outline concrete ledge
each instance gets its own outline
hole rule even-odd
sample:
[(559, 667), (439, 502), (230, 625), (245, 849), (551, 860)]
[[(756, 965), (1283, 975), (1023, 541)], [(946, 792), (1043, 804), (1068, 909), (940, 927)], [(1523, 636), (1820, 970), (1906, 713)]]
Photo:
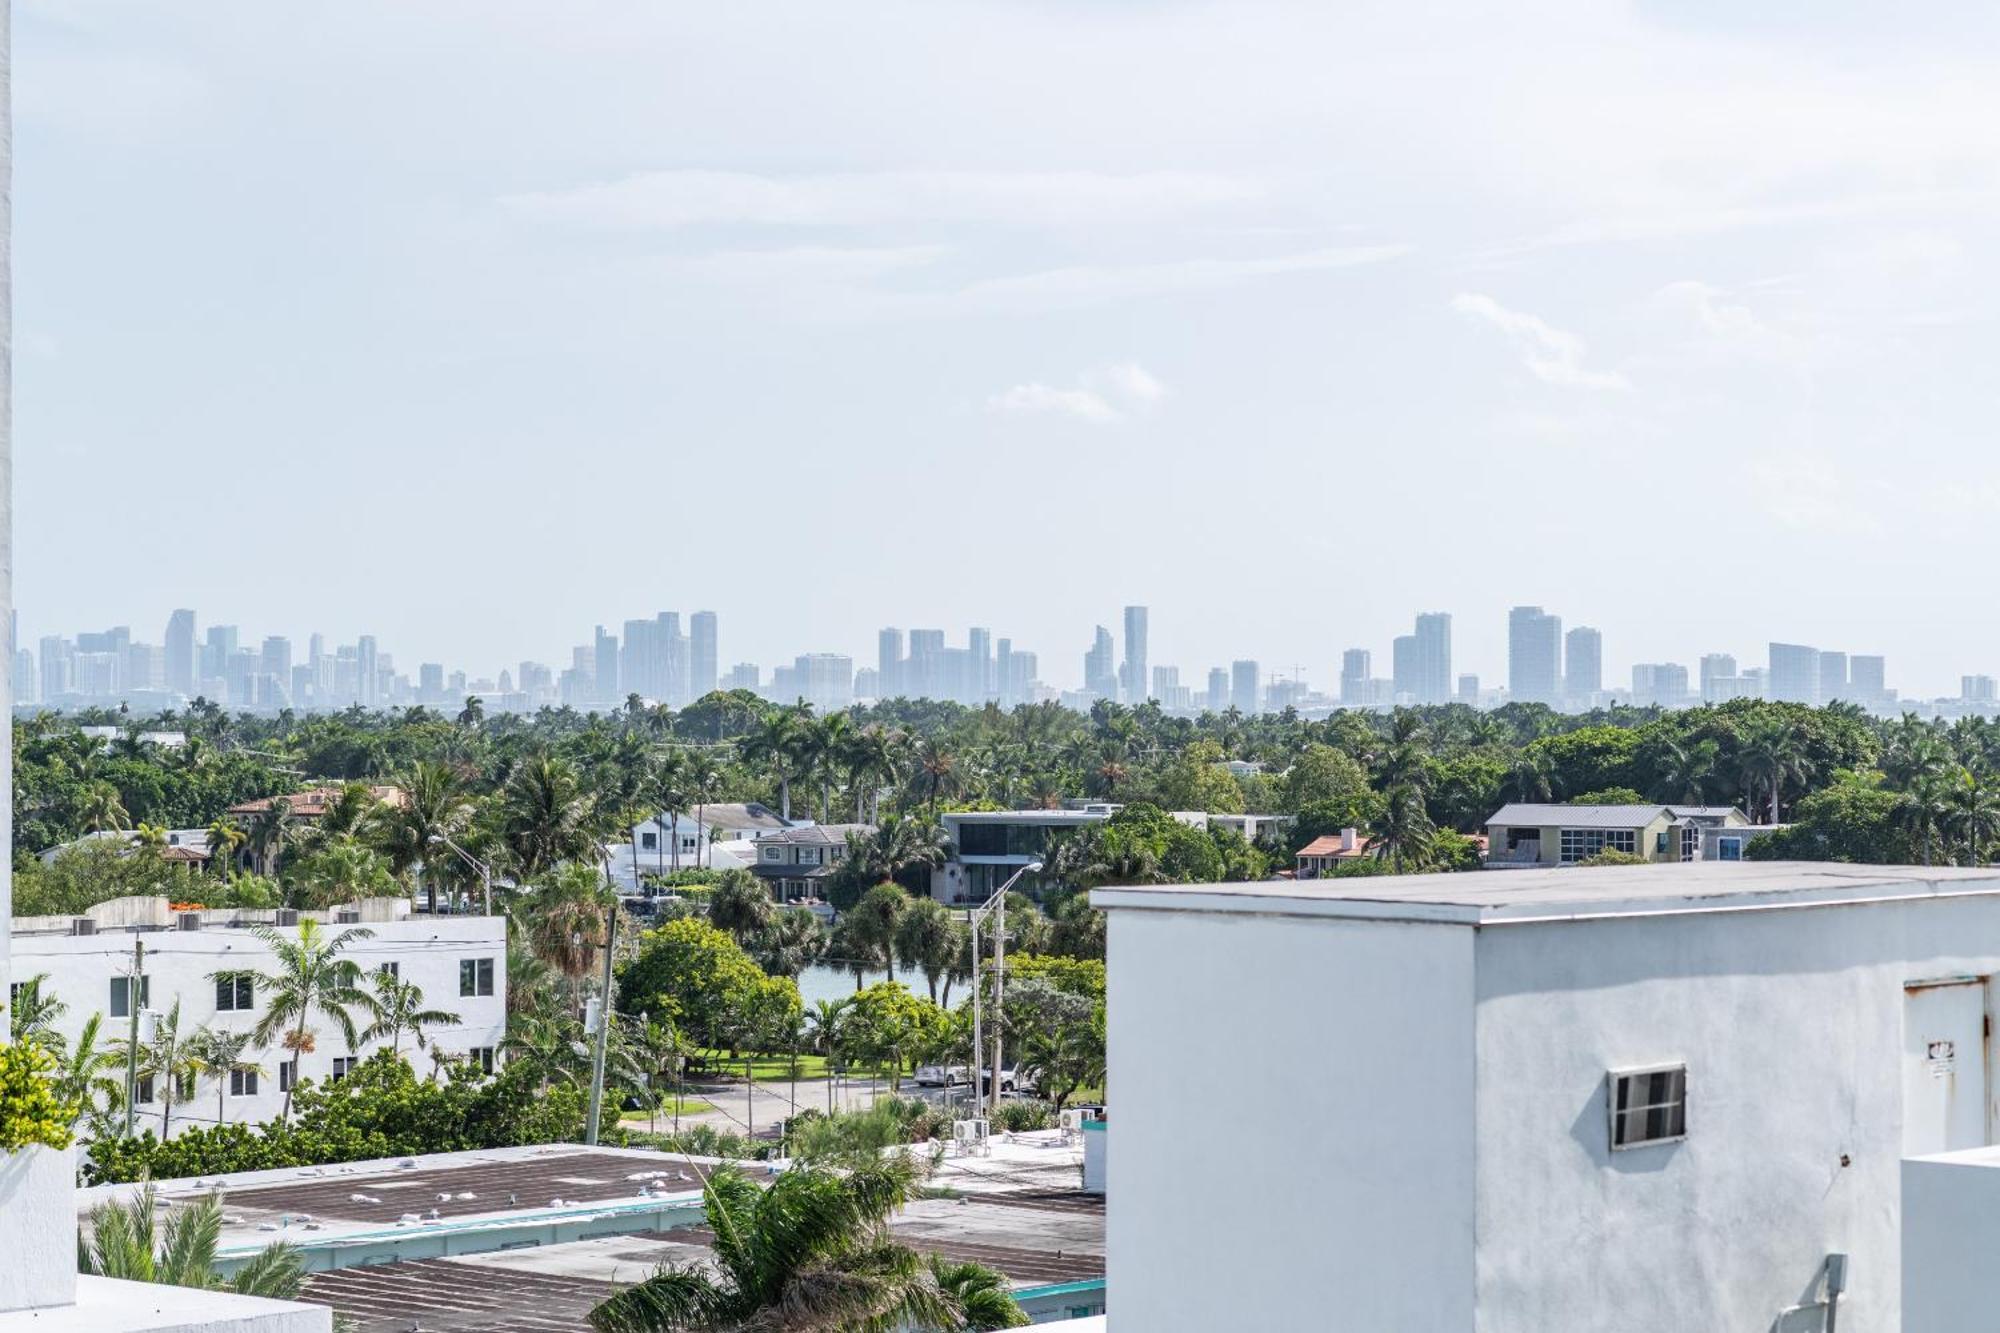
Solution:
[(0, 1314), (0, 1333), (161, 1333), (184, 1330), (188, 1333), (331, 1333), (333, 1311), (324, 1306), (273, 1301), (221, 1292), (82, 1276), (78, 1280), (75, 1305)]

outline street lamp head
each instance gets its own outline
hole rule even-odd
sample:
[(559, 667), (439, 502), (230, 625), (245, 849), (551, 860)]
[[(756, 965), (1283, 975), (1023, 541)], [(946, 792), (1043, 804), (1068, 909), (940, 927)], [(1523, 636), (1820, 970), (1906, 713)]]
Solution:
[(1027, 873), (1040, 873), (1044, 867), (1042, 861), (1036, 860), (1026, 864), (1022, 869)]

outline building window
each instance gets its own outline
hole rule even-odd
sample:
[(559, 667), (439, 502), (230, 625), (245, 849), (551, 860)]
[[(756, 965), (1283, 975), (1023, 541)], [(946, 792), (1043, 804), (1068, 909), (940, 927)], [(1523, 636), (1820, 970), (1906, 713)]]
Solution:
[(337, 1057), (333, 1059), (333, 1066), (329, 1081), (338, 1081), (343, 1079), (353, 1072), (360, 1062), (360, 1057)]
[(1608, 849), (1636, 855), (1637, 841), (1637, 830), (1562, 828), (1560, 832), (1560, 862), (1569, 864), (1586, 859)]
[(135, 1104), (144, 1105), (152, 1104), (155, 1099), (155, 1081), (153, 1075), (140, 1075), (137, 1081), (134, 1099)]
[(277, 1067), (278, 1077), (278, 1090), (282, 1093), (291, 1091), (297, 1083), (297, 1060), (293, 1059), (280, 1062)]
[(494, 1047), (475, 1047), (468, 1052), (468, 1059), (478, 1065), (482, 1073), (489, 1075), (494, 1072), (496, 1051)]
[(658, 846), (658, 834), (649, 831), (641, 834), (641, 844), (642, 850), (655, 850)]
[(782, 850), (777, 847), (765, 847), (763, 851), (763, 859), (768, 862), (776, 863), (782, 861)]
[(238, 1067), (230, 1070), (229, 1095), (233, 1097), (246, 1097), (258, 1095), (258, 1071), (253, 1068)]
[(377, 970), (379, 975), (390, 978), (400, 979), (400, 962), (384, 962), (379, 965)]
[(1700, 837), (1700, 827), (1692, 825), (1683, 827), (1681, 835), (1681, 861), (1691, 862), (1699, 859)]
[(1608, 1077), (1610, 1104), (1610, 1147), (1617, 1150), (1675, 1141), (1686, 1137), (1686, 1065), (1671, 1065), (1626, 1071), (1612, 1071)]
[(462, 997), (489, 996), (494, 994), (493, 960), (489, 958), (460, 960), (460, 993)]
[(1723, 861), (1741, 861), (1743, 857), (1743, 839), (1739, 837), (1723, 837), (1718, 840), (1718, 854), (1717, 859)]
[(254, 1007), (254, 977), (248, 973), (231, 973), (216, 976), (216, 1008), (218, 1012), (247, 1011)]
[(799, 850), (798, 863), (808, 865), (816, 865), (820, 863), (820, 850), (815, 847), (804, 847)]
[[(110, 981), (110, 999), (109, 1016), (113, 1018), (129, 1018), (132, 1013), (132, 1001), (133, 983), (130, 977), (113, 977)], [(137, 987), (138, 1007), (144, 1009), (150, 1005), (150, 977), (139, 977)]]

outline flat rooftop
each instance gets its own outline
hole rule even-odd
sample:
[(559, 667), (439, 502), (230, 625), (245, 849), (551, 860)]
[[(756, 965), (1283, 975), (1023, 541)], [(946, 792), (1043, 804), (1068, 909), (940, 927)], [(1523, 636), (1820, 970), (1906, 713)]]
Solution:
[(1610, 917), (1815, 907), (1884, 900), (2000, 894), (2000, 869), (1861, 865), (1827, 862), (1690, 862), (1641, 866), (1574, 867), (1359, 878), (1168, 886), (1128, 886), (1094, 890), (1091, 900), (1099, 908), (1357, 918), (1483, 925)]

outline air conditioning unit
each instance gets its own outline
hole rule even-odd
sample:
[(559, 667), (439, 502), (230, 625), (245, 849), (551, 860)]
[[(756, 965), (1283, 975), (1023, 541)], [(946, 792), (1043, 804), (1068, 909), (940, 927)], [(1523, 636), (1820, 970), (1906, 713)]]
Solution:
[(1086, 1117), (1084, 1111), (1077, 1109), (1065, 1109), (1059, 1115), (1059, 1127), (1066, 1139), (1082, 1132), (1082, 1127)]
[(97, 934), (97, 924), (94, 919), (87, 917), (75, 917), (72, 921), (71, 932), (72, 936), (90, 936)]
[(184, 912), (177, 915), (178, 929), (185, 931), (199, 930), (202, 925), (202, 916), (200, 912)]
[(361, 911), (357, 908), (341, 908), (336, 910), (334, 923), (348, 925), (359, 924), (361, 920)]
[(983, 1119), (953, 1121), (952, 1138), (954, 1150), (960, 1156), (976, 1155), (985, 1156), (990, 1154), (990, 1123)]
[(296, 927), (299, 923), (299, 913), (297, 909), (281, 908), (276, 910), (276, 926), (281, 927)]

